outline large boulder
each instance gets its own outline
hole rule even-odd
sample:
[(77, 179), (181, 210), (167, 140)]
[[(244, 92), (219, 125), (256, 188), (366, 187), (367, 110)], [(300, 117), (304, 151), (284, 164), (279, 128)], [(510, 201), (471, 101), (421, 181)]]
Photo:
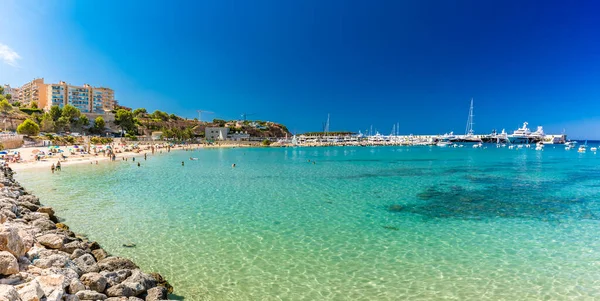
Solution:
[(107, 283), (107, 279), (100, 274), (98, 273), (89, 273), (82, 275), (80, 279), (83, 284), (87, 286), (91, 290), (97, 291), (98, 292), (102, 292), (105, 290)]
[(138, 269), (138, 266), (130, 260), (125, 258), (119, 257), (108, 257), (98, 262), (98, 265), (102, 271), (114, 271), (118, 270), (127, 269), (131, 270)]
[(163, 300), (167, 299), (167, 290), (166, 288), (161, 286), (157, 286), (157, 287), (150, 288), (147, 292), (146, 301), (156, 301)]
[(75, 249), (70, 256), (71, 259), (75, 259), (82, 256), (86, 254), (86, 252), (84, 250), (80, 249)]
[(64, 294), (64, 290), (68, 285), (69, 283), (64, 275), (56, 274), (52, 274), (50, 275), (39, 276), (34, 279), (39, 283), (39, 284), (44, 293), (45, 296), (49, 297), (51, 296), (55, 298), (59, 296), (62, 298)]
[(61, 268), (65, 267), (70, 260), (69, 257), (63, 254), (52, 254), (52, 255), (34, 260), (33, 264), (37, 267), (45, 269), (48, 268), (54, 267)]
[(100, 261), (110, 256), (108, 254), (104, 249), (100, 248), (91, 251), (92, 255), (94, 256), (97, 261)]
[(122, 269), (124, 270), (119, 270), (111, 272), (107, 271), (103, 271), (99, 273), (104, 276), (107, 280), (107, 281), (110, 286), (114, 286), (121, 283), (126, 279), (131, 276), (131, 270), (130, 270)]
[(44, 213), (35, 212), (31, 212), (23, 215), (23, 219), (29, 222), (36, 221), (34, 220), (42, 219), (49, 220), (49, 215)]
[(75, 294), (80, 291), (86, 290), (86, 288), (84, 284), (78, 279), (73, 279), (69, 285), (69, 289), (68, 290), (70, 294)]
[(132, 275), (120, 284), (129, 288), (133, 290), (135, 297), (145, 292), (149, 289), (156, 286), (156, 282), (154, 278), (150, 275), (146, 274), (142, 272), (138, 269), (132, 271)]
[(167, 280), (162, 277), (162, 275), (158, 273), (150, 273), (151, 276), (155, 279), (158, 286), (162, 286), (166, 288), (167, 289), (167, 293), (173, 293), (173, 288)]
[(10, 225), (2, 224), (0, 226), (0, 251), (8, 251), (16, 257), (20, 257), (24, 255), (28, 250), (27, 246), (24, 243), (19, 233), (19, 229)]
[(1, 198), (0, 201), (0, 207), (1, 209), (5, 209), (11, 212), (16, 215), (20, 213), (19, 212), (16, 201), (10, 198)]
[(33, 195), (26, 194), (28, 195), (23, 195), (18, 198), (18, 201), (23, 202), (28, 202), (33, 204), (40, 205), (39, 198)]
[(40, 218), (33, 221), (33, 226), (42, 230), (43, 231), (47, 231), (51, 230), (56, 229), (56, 227), (55, 223), (50, 220), (44, 218)]
[(66, 301), (80, 301), (80, 299), (74, 294), (68, 294), (64, 296), (63, 295), (63, 300)]
[(31, 211), (37, 211), (39, 208), (39, 206), (35, 204), (33, 204), (29, 202), (25, 201), (26, 202), (19, 202), (19, 206), (21, 206)]
[(67, 253), (73, 253), (75, 250), (84, 248), (84, 246), (82, 242), (78, 241), (71, 241), (73, 242), (66, 243), (61, 250)]
[(101, 293), (95, 291), (89, 290), (82, 290), (84, 291), (80, 291), (75, 294), (80, 300), (104, 300), (108, 297), (107, 296)]
[(10, 210), (6, 208), (0, 208), (0, 214), (2, 223), (16, 219), (17, 215), (13, 212)]
[(44, 213), (48, 214), (51, 220), (52, 219), (53, 219), (55, 215), (55, 213), (52, 207), (49, 207), (45, 206), (43, 207), (39, 207), (39, 209), (37, 209), (37, 212)]
[(73, 279), (78, 279), (81, 274), (82, 274), (80, 270), (79, 271), (77, 267), (53, 268), (44, 269), (42, 270), (41, 275), (60, 275), (64, 277), (64, 285), (63, 287), (65, 288), (70, 284)]
[(22, 301), (40, 301), (44, 295), (44, 292), (39, 284), (36, 280), (33, 280), (25, 285), (18, 289), (18, 293)]
[(0, 275), (11, 275), (19, 273), (19, 268), (17, 259), (10, 253), (6, 251), (0, 251)]
[(46, 234), (41, 236), (37, 237), (37, 241), (44, 246), (48, 248), (55, 249), (59, 249), (63, 248), (64, 244), (64, 241), (65, 237), (61, 235), (55, 234)]
[(135, 296), (135, 291), (127, 285), (125, 284), (118, 284), (107, 289), (106, 292), (109, 297), (119, 297), (124, 296), (128, 297), (131, 296)]
[(5, 301), (3, 300), (10, 301), (16, 301), (20, 300), (20, 298), (17, 291), (13, 286), (9, 285), (0, 284), (0, 300)]
[(83, 272), (84, 273), (100, 272), (100, 268), (99, 266), (94, 259), (94, 257), (90, 254), (85, 254), (73, 260), (73, 261)]

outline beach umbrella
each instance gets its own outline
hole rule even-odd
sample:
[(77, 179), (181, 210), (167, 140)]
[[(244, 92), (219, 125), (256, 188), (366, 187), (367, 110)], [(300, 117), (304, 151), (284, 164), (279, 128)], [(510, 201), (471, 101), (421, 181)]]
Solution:
[(0, 155), (5, 155), (9, 153), (5, 151), (0, 151)]
[(75, 148), (79, 148), (79, 146), (77, 145), (72, 146)]

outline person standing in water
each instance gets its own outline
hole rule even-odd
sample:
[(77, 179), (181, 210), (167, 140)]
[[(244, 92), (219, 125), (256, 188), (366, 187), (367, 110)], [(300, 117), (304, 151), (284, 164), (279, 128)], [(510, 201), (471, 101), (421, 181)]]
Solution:
[(59, 160), (56, 165), (56, 171), (61, 171), (61, 165)]
[(147, 155), (148, 154), (144, 153), (144, 160), (147, 160)]
[(51, 167), (51, 172), (54, 173), (55, 171), (55, 167), (54, 162)]
[(184, 166), (184, 161), (183, 162), (182, 160), (181, 165)]

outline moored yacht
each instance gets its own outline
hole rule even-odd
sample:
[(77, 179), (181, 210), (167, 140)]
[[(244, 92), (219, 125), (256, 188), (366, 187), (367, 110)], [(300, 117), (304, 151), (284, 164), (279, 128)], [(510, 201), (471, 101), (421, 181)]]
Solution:
[(513, 134), (507, 136), (508, 139), (511, 144), (529, 144), (530, 142), (530, 138), (531, 132), (529, 128), (527, 127), (528, 123), (529, 122), (524, 122), (522, 127), (514, 131)]

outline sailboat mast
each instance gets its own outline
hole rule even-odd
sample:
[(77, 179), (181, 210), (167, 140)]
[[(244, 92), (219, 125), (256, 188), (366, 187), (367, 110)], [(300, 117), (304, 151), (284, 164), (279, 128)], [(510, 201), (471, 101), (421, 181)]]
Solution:
[(473, 133), (473, 97), (471, 100), (468, 118), (465, 132), (465, 136), (474, 134)]

